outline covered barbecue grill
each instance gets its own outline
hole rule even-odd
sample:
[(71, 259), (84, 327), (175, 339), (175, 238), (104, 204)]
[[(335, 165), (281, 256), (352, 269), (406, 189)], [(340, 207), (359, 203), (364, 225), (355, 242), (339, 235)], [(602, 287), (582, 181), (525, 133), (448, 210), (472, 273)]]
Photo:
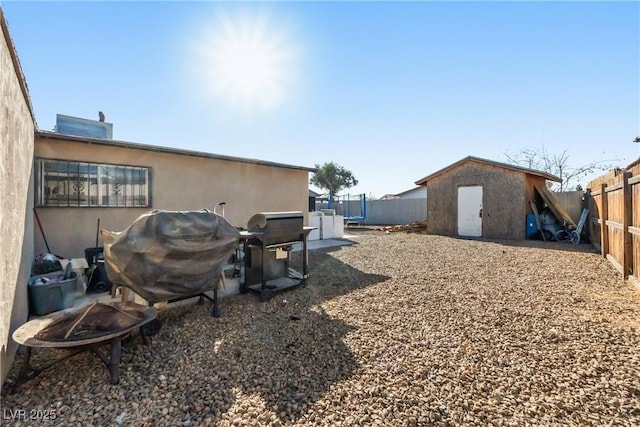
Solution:
[(214, 290), (214, 315), (218, 315), (217, 294), (224, 265), (237, 247), (240, 237), (239, 231), (221, 216), (206, 209), (199, 211), (173, 211), (153, 210), (142, 215), (120, 234), (103, 230), (106, 270), (109, 278), (112, 282), (131, 289), (151, 304), (164, 301), (172, 302), (196, 296), (212, 299), (204, 293)]
[[(244, 240), (244, 277), (239, 285), (242, 292), (250, 291), (259, 292), (263, 301), (270, 299), (272, 293), (304, 284), (308, 276), (308, 235), (315, 227), (305, 227), (303, 213), (299, 211), (290, 211), (286, 212), (264, 212), (253, 215), (249, 220), (247, 226), (247, 231), (243, 231), (241, 235)], [(290, 254), (294, 244), (302, 242), (303, 249), (302, 260), (302, 273), (290, 268)]]

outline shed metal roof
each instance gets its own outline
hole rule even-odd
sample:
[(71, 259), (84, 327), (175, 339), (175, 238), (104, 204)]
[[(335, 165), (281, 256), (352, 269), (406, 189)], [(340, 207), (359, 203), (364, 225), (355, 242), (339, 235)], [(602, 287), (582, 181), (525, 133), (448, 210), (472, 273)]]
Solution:
[(395, 196), (400, 196), (422, 189), (422, 186), (418, 186), (411, 189), (407, 190), (406, 190), (402, 192), (395, 194)]
[(541, 177), (551, 181), (562, 182), (560, 178), (554, 175), (541, 171), (522, 167), (515, 165), (493, 161), (491, 160), (471, 156), (466, 157), (415, 182), (416, 185), (425, 185), (430, 180), (444, 173), (449, 170), (468, 162), (473, 162), (492, 166)]
[(90, 144), (141, 150), (180, 155), (199, 157), (235, 162), (245, 163), (282, 168), (301, 170), (309, 172), (317, 172), (316, 168), (306, 167), (255, 159), (230, 156), (175, 148), (121, 141), (116, 140), (74, 136), (48, 131), (38, 130), (36, 133), (38, 137), (46, 139), (62, 140)]

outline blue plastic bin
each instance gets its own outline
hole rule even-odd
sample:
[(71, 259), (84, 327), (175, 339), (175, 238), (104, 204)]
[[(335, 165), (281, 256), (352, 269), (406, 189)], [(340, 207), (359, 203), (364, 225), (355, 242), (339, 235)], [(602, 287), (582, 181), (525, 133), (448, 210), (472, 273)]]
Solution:
[(73, 307), (75, 300), (78, 295), (78, 277), (76, 273), (72, 271), (70, 279), (55, 281), (57, 282), (42, 284), (36, 284), (37, 280), (43, 277), (50, 278), (55, 278), (63, 275), (63, 271), (59, 271), (42, 275), (32, 276), (28, 282), (28, 289), (30, 305), (32, 315), (41, 316), (57, 311)]
[(535, 214), (527, 214), (526, 219), (526, 234), (527, 238), (531, 238), (535, 236), (539, 231), (535, 218)]

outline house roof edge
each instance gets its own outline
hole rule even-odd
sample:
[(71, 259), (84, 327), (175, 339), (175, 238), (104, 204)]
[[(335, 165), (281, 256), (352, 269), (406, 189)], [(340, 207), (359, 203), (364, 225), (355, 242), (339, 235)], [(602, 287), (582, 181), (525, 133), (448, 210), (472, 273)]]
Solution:
[(424, 186), (428, 181), (450, 169), (460, 165), (466, 162), (476, 162), (506, 169), (513, 170), (527, 174), (539, 176), (551, 181), (562, 182), (560, 178), (554, 175), (541, 171), (510, 164), (495, 161), (472, 156), (468, 156), (443, 168), (427, 176), (416, 181), (415, 184)]
[(316, 168), (307, 167), (256, 159), (239, 157), (203, 152), (199, 151), (182, 149), (116, 140), (75, 136), (71, 135), (60, 134), (55, 132), (38, 130), (36, 133), (37, 137), (46, 139), (65, 140), (80, 143), (100, 145), (123, 148), (135, 149), (147, 151), (152, 151), (164, 153), (207, 158), (235, 162), (291, 169), (302, 170), (309, 172), (317, 172)]

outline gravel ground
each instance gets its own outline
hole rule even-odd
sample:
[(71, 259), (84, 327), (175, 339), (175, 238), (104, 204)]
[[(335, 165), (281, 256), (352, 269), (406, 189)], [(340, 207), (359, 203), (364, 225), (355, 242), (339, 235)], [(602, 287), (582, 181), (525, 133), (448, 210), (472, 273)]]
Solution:
[[(110, 385), (107, 372), (93, 354), (73, 357), (2, 397), (4, 425), (14, 425), (8, 415), (19, 409), (55, 413), (54, 424), (86, 426), (305, 425), (640, 425), (640, 293), (622, 280), (610, 264), (584, 246), (577, 248), (566, 244), (474, 241), (427, 235), (360, 230), (355, 245), (310, 252), (311, 277), (307, 286), (279, 294), (265, 304), (251, 293), (223, 299), (223, 318), (210, 318), (210, 304), (175, 307), (160, 312), (165, 325), (150, 346), (144, 346), (137, 336), (127, 344), (134, 357), (123, 364), (120, 385)], [(43, 362), (58, 353), (39, 352), (34, 362)], [(29, 420), (29, 425), (51, 425), (51, 421)]]

